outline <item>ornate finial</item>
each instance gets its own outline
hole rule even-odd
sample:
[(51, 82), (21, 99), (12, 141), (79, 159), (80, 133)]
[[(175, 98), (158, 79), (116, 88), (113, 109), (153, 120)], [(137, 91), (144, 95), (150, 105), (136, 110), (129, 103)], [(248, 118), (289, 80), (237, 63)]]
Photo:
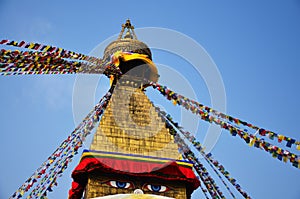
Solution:
[[(134, 26), (132, 26), (130, 21), (131, 20), (127, 19), (125, 24), (122, 24), (122, 29), (118, 37), (118, 40), (123, 39), (136, 39), (137, 41), (137, 38), (134, 31)], [(125, 33), (124, 38), (123, 36), (125, 29), (127, 29), (126, 34)]]
[(118, 37), (115, 41), (112, 42), (105, 48), (104, 53), (103, 59), (109, 61), (112, 55), (115, 53), (119, 51), (124, 52), (132, 52), (147, 55), (150, 60), (152, 60), (152, 56), (151, 51), (148, 46), (144, 43), (138, 40), (135, 34), (134, 27), (131, 23), (129, 19), (128, 19), (122, 24), (122, 28)]
[(127, 19), (125, 25), (126, 28), (130, 29), (134, 29), (134, 26), (131, 25), (130, 19)]

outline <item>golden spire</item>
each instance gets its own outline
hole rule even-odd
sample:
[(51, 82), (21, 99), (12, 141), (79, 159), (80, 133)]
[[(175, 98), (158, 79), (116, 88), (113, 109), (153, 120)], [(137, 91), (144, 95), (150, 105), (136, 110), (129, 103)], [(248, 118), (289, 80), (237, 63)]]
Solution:
[[(118, 40), (125, 39), (133, 39), (137, 40), (136, 34), (135, 34), (134, 30), (134, 26), (132, 26), (130, 21), (131, 20), (127, 19), (125, 24), (122, 24), (122, 28), (120, 33), (118, 37)], [(127, 30), (125, 35), (123, 38), (123, 36), (125, 29)]]

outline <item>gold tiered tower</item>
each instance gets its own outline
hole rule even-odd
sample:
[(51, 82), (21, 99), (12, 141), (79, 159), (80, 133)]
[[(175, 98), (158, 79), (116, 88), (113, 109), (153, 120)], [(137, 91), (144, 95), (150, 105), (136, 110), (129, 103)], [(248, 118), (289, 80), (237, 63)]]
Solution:
[(152, 62), (151, 52), (147, 45), (137, 39), (134, 28), (128, 19), (122, 26), (121, 32), (117, 40), (108, 45), (104, 53), (104, 60), (110, 59), (113, 54), (120, 53), (129, 56), (135, 55), (134, 59), (121, 57), (119, 66), (123, 74), (121, 78), (113, 77), (112, 86), (114, 87), (111, 98), (94, 136), (90, 149), (82, 157), (92, 157), (94, 162), (79, 166), (73, 173), (74, 182), (79, 181), (85, 185), (84, 190), (84, 198), (111, 198), (115, 197), (122, 198), (123, 196), (129, 198), (152, 198), (159, 197), (185, 199), (190, 197), (191, 193), (198, 182), (195, 176), (191, 175), (191, 171), (190, 164), (182, 161), (177, 161), (180, 157), (177, 146), (172, 135), (170, 135), (169, 130), (165, 127), (165, 123), (155, 110), (154, 107), (144, 92), (145, 81), (158, 81), (158, 70)]

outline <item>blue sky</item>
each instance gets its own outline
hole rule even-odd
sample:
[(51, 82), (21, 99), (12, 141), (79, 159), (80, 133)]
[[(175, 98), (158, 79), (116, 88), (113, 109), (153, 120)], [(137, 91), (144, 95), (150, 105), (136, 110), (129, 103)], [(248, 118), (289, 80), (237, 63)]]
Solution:
[[(300, 57), (300, 0), (276, 1), (228, 1), (224, 2), (198, 1), (185, 2), (181, 1), (112, 1), (54, 1), (50, 3), (35, 1), (0, 0), (0, 38), (40, 42), (87, 54), (97, 45), (111, 36), (119, 33), (121, 24), (129, 17), (136, 28), (151, 27), (159, 27), (175, 30), (188, 36), (200, 44), (207, 52), (217, 66), (223, 81), (226, 93), (226, 109), (227, 113), (257, 125), (288, 136), (300, 139), (298, 123), (300, 123), (299, 111)], [(35, 170), (55, 149), (75, 127), (72, 102), (74, 102), (73, 93), (77, 75), (63, 75), (59, 76), (45, 75), (43, 76), (20, 76), (0, 77), (1, 91), (1, 110), (0, 114), (1, 130), (0, 149), (2, 153), (2, 160), (0, 166), (0, 198), (8, 198)], [(237, 137), (231, 137), (228, 132), (223, 131), (212, 153), (230, 172), (253, 198), (283, 198), (296, 199), (300, 198), (300, 191), (299, 187), (300, 171), (289, 164), (284, 164), (262, 151), (248, 146)], [(185, 77), (196, 93), (197, 99), (204, 104), (212, 105), (207, 86), (201, 76), (192, 76), (193, 71), (188, 71), (189, 65), (184, 59), (169, 53), (153, 49), (153, 61), (173, 68)], [(78, 162), (78, 157), (72, 163), (49, 198), (66, 198), (71, 181), (70, 174)], [(169, 86), (174, 90), (186, 94), (181, 82), (173, 83), (169, 74), (161, 68), (161, 82)], [(93, 101), (97, 100), (107, 88), (107, 81), (101, 78)], [(152, 100), (168, 109), (168, 105), (163, 98), (151, 94)], [(203, 139), (207, 125), (200, 121), (197, 137)], [(170, 111), (178, 121), (179, 107), (170, 107)], [(91, 100), (85, 93), (78, 93), (83, 102)], [(203, 198), (202, 193), (198, 190), (192, 198)], [(81, 108), (80, 112), (89, 112), (89, 106)], [(194, 124), (198, 121), (195, 117), (189, 116)], [(83, 76), (87, 81), (91, 76)]]

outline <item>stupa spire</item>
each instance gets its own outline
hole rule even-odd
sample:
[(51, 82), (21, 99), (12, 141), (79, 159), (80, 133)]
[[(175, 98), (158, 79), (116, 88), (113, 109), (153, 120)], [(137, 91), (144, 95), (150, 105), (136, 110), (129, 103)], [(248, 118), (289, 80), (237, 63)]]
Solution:
[[(130, 21), (128, 18), (125, 23), (126, 24), (122, 24), (122, 28), (120, 33), (118, 37), (118, 40), (125, 39), (133, 39), (137, 40), (137, 37), (134, 30), (134, 26), (130, 24), (132, 23)], [(125, 29), (126, 31), (125, 35), (124, 36)]]

